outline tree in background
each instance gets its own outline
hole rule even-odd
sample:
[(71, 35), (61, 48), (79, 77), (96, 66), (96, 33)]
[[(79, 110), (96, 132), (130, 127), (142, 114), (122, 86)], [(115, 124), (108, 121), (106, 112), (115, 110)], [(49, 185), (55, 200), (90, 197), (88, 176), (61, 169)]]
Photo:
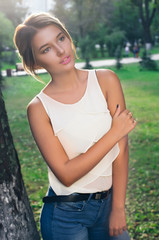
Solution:
[(156, 12), (154, 20), (152, 24), (151, 31), (152, 36), (154, 40), (154, 45), (157, 45), (159, 42), (159, 7), (158, 7)]
[[(0, 23), (1, 21), (0, 28), (0, 75), (0, 82), (2, 79), (1, 71), (2, 67), (2, 62), (6, 61), (4, 62), (15, 64), (16, 58), (15, 49), (13, 45), (13, 36), (14, 28), (20, 23), (21, 23), (27, 12), (27, 8), (24, 8), (22, 4), (22, 0), (6, 0), (2, 1), (2, 0), (0, 2)], [(5, 61), (4, 57), (2, 60), (2, 53), (3, 52), (5, 52), (3, 55), (5, 54), (7, 56)], [(7, 52), (8, 50), (11, 52)]]
[(22, 3), (24, 1), (22, 0), (1, 0), (0, 3), (0, 11), (4, 13), (7, 18), (13, 23), (14, 27), (15, 27), (20, 23), (21, 23), (25, 16), (27, 12), (27, 8), (24, 7)]
[[(143, 32), (142, 28), (138, 14), (138, 10), (137, 6), (133, 4), (130, 0), (120, 0), (118, 1), (114, 1), (114, 5), (115, 7), (113, 16), (111, 16), (111, 21), (113, 25), (113, 26), (111, 27), (120, 29), (120, 30), (125, 32), (125, 39), (133, 45), (136, 40), (142, 38)], [(133, 12), (132, 10), (133, 8)]]
[[(108, 52), (109, 56), (114, 56), (114, 49), (116, 50), (118, 44), (122, 48), (126, 42), (130, 42), (132, 47), (140, 38), (140, 42), (148, 42), (152, 39), (150, 29), (153, 26), (153, 35), (158, 32), (156, 28), (158, 22), (157, 17), (156, 11), (158, 4), (159, 0), (110, 0), (112, 1), (106, 0), (85, 0), (87, 1), (79, 0), (55, 0), (55, 6), (52, 12), (66, 23), (66, 26), (73, 37), (76, 45), (80, 47), (82, 57), (84, 58), (85, 52), (88, 47), (84, 47), (84, 42), (89, 45), (89, 49), (91, 56), (96, 56), (95, 51), (95, 46), (97, 43), (99, 47), (100, 45), (101, 56), (104, 57), (105, 45), (107, 45)], [(115, 35), (121, 39), (121, 34), (123, 42), (120, 44), (116, 43)], [(155, 19), (154, 24), (153, 23), (153, 19)], [(90, 42), (87, 42), (89, 38)]]
[(0, 24), (1, 22), (0, 27), (0, 83), (1, 85), (2, 77), (1, 73), (2, 65), (2, 53), (5, 49), (7, 47), (13, 47), (13, 39), (12, 41), (14, 29), (12, 22), (8, 19), (6, 18), (4, 14), (0, 12)]
[(146, 49), (147, 49), (151, 48), (152, 42), (151, 30), (151, 26), (155, 16), (157, 8), (159, 5), (159, 1), (157, 0), (132, 0), (133, 3), (138, 7), (139, 15), (143, 28), (144, 36), (144, 41), (146, 45)]
[(105, 39), (108, 51), (109, 56), (112, 57), (116, 56), (116, 53), (114, 53), (118, 50), (116, 49), (122, 49), (124, 41), (125, 41), (125, 32), (118, 29), (114, 29), (114, 31), (108, 34), (107, 33), (106, 40)]

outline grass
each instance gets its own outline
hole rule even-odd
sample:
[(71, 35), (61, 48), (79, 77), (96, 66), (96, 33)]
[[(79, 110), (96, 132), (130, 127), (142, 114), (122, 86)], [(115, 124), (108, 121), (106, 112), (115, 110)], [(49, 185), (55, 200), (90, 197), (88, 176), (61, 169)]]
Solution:
[(158, 161), (159, 157), (159, 106), (158, 102), (159, 90), (159, 83), (158, 72), (139, 71), (137, 65), (134, 65), (125, 67), (118, 74), (122, 82), (128, 108), (133, 112), (138, 122), (135, 132), (131, 133), (129, 138), (130, 144), (130, 163), (129, 178), (127, 196), (127, 207), (129, 231), (131, 235), (135, 240), (140, 239), (159, 239), (158, 218), (159, 220), (159, 201), (157, 201), (159, 194), (159, 186), (158, 179), (159, 165)]
[[(136, 129), (129, 136), (130, 155), (129, 174), (129, 178), (126, 203), (128, 229), (132, 239), (138, 240), (143, 239), (159, 239), (159, 230), (158, 226), (159, 210), (159, 183), (158, 179), (159, 165), (158, 161), (159, 157), (159, 106), (158, 102), (159, 84), (159, 72), (147, 71), (139, 71), (139, 65), (135, 64), (132, 65), (124, 65), (122, 69), (117, 71), (115, 68), (113, 68), (121, 80), (126, 100), (127, 106), (134, 114), (138, 122)], [(42, 198), (45, 194), (48, 188), (47, 169), (46, 165), (41, 156), (35, 144), (30, 132), (26, 115), (26, 106), (31, 99), (43, 88), (43, 85), (30, 77), (18, 77), (6, 78), (3, 92), (8, 114), (10, 125), (14, 140), (21, 164), (22, 172), (25, 183), (38, 227), (39, 229), (39, 216), (42, 203)], [(41, 76), (46, 83), (49, 79), (47, 74), (41, 75)]]

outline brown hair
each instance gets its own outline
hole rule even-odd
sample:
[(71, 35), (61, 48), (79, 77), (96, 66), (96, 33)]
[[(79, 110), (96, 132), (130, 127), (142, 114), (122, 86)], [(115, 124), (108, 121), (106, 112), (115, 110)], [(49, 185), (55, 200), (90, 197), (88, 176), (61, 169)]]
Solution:
[(31, 44), (32, 39), (39, 30), (40, 29), (49, 25), (54, 25), (58, 27), (68, 38), (71, 42), (75, 55), (76, 55), (75, 45), (74, 47), (73, 41), (69, 33), (65, 27), (60, 21), (58, 18), (54, 17), (47, 13), (40, 13), (36, 14), (33, 14), (26, 19), (23, 23), (18, 25), (16, 28), (13, 40), (15, 45), (19, 52), (20, 57), (21, 57), (24, 69), (30, 74), (35, 77), (38, 77), (35, 71), (36, 69), (36, 61), (34, 57), (34, 55)]

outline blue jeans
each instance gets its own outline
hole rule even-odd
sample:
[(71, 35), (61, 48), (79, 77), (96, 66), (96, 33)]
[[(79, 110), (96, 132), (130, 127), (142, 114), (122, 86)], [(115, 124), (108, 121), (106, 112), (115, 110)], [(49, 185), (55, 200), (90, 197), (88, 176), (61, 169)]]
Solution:
[[(122, 235), (118, 235), (117, 237), (109, 237), (109, 215), (111, 210), (112, 194), (109, 194), (108, 199), (96, 200), (91, 199), (91, 193), (88, 201), (72, 202), (64, 202), (56, 203), (58, 202), (46, 203), (44, 204), (42, 209), (40, 221), (43, 240), (131, 240), (127, 232), (128, 231), (124, 231)], [(56, 195), (50, 187), (47, 195), (49, 196)]]

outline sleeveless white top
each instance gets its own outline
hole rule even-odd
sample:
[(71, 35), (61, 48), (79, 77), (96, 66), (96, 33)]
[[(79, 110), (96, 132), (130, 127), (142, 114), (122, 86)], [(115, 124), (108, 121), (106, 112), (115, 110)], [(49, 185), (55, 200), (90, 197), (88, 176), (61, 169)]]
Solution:
[[(85, 152), (94, 144), (105, 134), (108, 132), (111, 126), (112, 118), (109, 111), (107, 107), (107, 103), (100, 87), (96, 74), (95, 70), (89, 70), (88, 74), (87, 87), (84, 96), (77, 102), (73, 104), (65, 104), (57, 101), (47, 95), (42, 91), (37, 95), (37, 96), (41, 101), (50, 119), (55, 135), (57, 136), (70, 160), (75, 157)], [(78, 180), (69, 187), (67, 187), (60, 182), (48, 166), (48, 176), (50, 185), (57, 195), (67, 195), (75, 192), (82, 193), (90, 193), (102, 191), (106, 190), (110, 188), (112, 184), (112, 162), (115, 160), (119, 153), (119, 147), (117, 143), (95, 167), (84, 176)]]

